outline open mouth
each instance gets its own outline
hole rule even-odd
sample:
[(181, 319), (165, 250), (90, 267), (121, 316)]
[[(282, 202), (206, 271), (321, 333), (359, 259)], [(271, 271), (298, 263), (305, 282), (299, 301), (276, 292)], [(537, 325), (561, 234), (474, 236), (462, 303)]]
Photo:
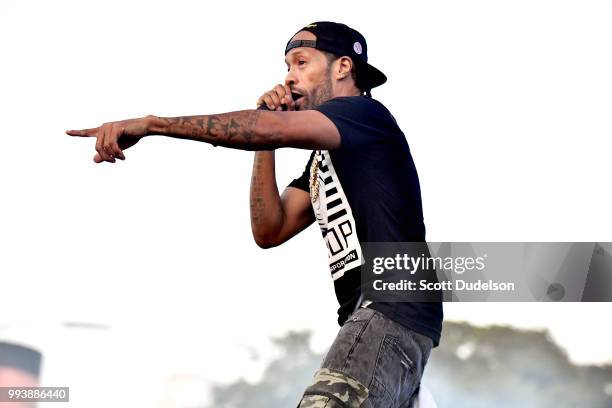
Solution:
[(292, 98), (294, 102), (295, 110), (300, 110), (301, 108), (301, 104), (300, 102), (303, 97), (303, 95), (299, 93), (292, 91), (291, 94)]

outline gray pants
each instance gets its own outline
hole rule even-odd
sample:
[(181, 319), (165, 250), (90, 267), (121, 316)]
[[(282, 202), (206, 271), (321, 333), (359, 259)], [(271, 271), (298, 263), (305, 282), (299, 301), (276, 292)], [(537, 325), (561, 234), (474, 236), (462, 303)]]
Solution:
[(325, 358), (321, 367), (315, 375), (312, 383), (305, 391), (298, 408), (407, 408), (411, 406), (418, 393), (421, 378), (434, 342), (428, 337), (415, 332), (391, 320), (381, 313), (370, 308), (360, 308), (346, 320)]

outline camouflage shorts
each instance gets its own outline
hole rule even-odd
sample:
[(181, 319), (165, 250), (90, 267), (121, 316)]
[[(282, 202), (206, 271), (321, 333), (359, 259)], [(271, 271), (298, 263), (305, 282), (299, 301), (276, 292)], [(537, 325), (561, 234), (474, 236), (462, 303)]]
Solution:
[(312, 383), (305, 392), (297, 408), (384, 408), (410, 408), (418, 390), (423, 371), (434, 343), (430, 338), (410, 330), (389, 319), (380, 312), (367, 308), (360, 308), (350, 316), (342, 327), (326, 356), (320, 369), (316, 372)]

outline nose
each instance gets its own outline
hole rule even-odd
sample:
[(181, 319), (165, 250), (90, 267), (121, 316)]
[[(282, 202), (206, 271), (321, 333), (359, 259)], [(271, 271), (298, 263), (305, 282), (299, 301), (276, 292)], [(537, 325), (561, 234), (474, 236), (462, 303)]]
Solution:
[(298, 83), (297, 78), (294, 73), (292, 69), (290, 69), (287, 74), (285, 80), (285, 84), (290, 87)]

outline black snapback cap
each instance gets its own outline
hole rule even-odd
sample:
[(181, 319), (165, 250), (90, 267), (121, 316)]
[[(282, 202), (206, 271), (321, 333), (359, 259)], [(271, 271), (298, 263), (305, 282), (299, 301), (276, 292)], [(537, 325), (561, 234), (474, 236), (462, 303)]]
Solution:
[(288, 42), (285, 49), (285, 55), (294, 48), (301, 47), (309, 47), (324, 51), (340, 56), (346, 56), (351, 57), (356, 66), (357, 80), (361, 88), (366, 91), (383, 84), (387, 79), (384, 73), (368, 63), (366, 39), (360, 33), (344, 24), (325, 21), (310, 24), (297, 31), (296, 34), (302, 31), (307, 31), (312, 33), (316, 36), (316, 40), (297, 40)]

